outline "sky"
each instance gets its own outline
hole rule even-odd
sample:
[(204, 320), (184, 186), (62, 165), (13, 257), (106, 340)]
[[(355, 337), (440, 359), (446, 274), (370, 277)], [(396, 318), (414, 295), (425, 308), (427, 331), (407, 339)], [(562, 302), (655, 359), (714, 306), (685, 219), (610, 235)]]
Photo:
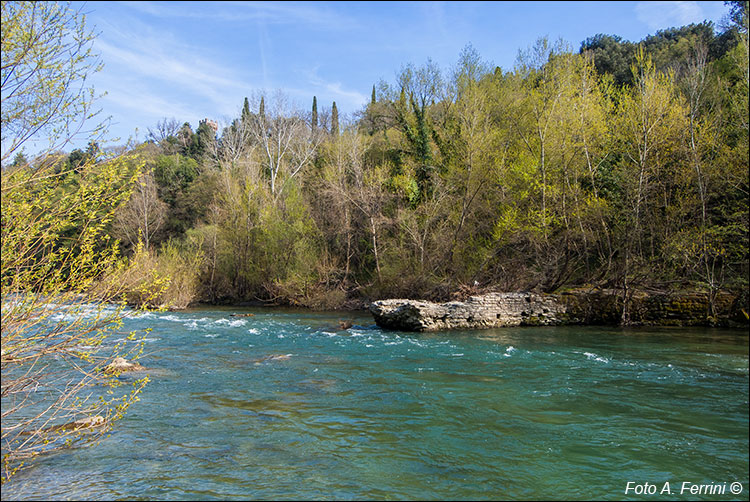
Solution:
[(382, 80), (394, 83), (398, 72), (407, 62), (420, 66), (430, 58), (448, 72), (465, 46), (470, 43), (487, 63), (511, 71), (519, 50), (528, 48), (541, 36), (567, 41), (576, 52), (585, 39), (601, 32), (635, 42), (662, 29), (710, 20), (717, 26), (730, 9), (722, 1), (566, 2), (169, 2), (72, 2), (87, 14), (87, 24), (100, 33), (93, 44), (106, 66), (90, 79), (97, 93), (107, 92), (98, 102), (102, 117), (112, 117), (108, 136), (117, 145), (131, 138), (141, 142), (160, 119), (173, 118), (196, 128), (200, 119), (209, 118), (223, 124), (239, 116), (244, 98), (281, 91), (292, 105), (308, 111), (315, 95), (321, 112), (335, 101), (340, 115), (350, 115), (360, 110), (370, 99), (372, 86)]

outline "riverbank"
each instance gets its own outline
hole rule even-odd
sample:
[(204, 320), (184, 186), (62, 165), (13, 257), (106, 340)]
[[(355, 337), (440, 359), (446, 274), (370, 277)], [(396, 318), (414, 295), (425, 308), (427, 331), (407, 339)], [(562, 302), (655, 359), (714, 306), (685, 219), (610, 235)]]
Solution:
[(381, 327), (412, 331), (433, 331), (445, 329), (473, 329), (506, 326), (561, 325), (568, 324), (622, 326), (700, 326), (743, 328), (748, 327), (748, 296), (725, 291), (715, 294), (712, 316), (708, 293), (695, 291), (659, 292), (638, 291), (630, 293), (623, 323), (623, 303), (625, 299), (621, 291), (611, 289), (575, 288), (549, 294), (526, 292), (493, 292), (481, 294), (455, 293), (453, 301), (439, 302), (410, 299), (391, 299), (371, 301), (363, 298), (349, 298), (331, 308), (322, 309), (282, 302), (259, 301), (207, 303), (191, 303), (190, 308), (250, 308), (255, 307), (290, 308), (311, 311), (369, 311)]

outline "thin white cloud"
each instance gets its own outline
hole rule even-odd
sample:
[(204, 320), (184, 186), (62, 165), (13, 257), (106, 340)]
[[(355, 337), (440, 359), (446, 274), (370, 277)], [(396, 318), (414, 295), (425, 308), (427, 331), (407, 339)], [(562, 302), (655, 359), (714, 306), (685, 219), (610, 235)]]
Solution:
[(343, 89), (341, 82), (335, 82), (333, 83), (327, 83), (325, 86), (327, 90), (335, 96), (342, 98), (350, 103), (355, 104), (360, 106), (366, 103), (368, 99), (368, 97), (361, 93), (356, 91), (348, 91)]
[[(319, 65), (310, 70), (306, 70), (302, 72), (305, 76), (309, 84), (318, 90), (318, 93), (323, 92), (337, 102), (339, 107), (343, 104), (348, 105), (347, 108), (357, 109), (367, 102), (368, 97), (357, 91), (349, 90), (345, 90), (341, 82), (329, 82), (320, 77), (317, 73)], [(312, 93), (308, 90), (308, 94)], [(317, 92), (313, 91), (312, 94)]]
[(268, 34), (265, 23), (259, 20), (257, 24), (258, 32), (258, 44), (262, 70), (263, 83), (265, 87), (270, 87), (270, 78), (268, 69), (267, 54), (269, 52), (271, 44), (271, 40)]
[(123, 4), (143, 13), (162, 18), (186, 18), (209, 19), (230, 22), (244, 22), (257, 20), (273, 24), (291, 24), (300, 23), (308, 25), (316, 25), (327, 30), (334, 29), (354, 29), (360, 24), (357, 20), (351, 17), (343, 15), (329, 8), (307, 2), (172, 2), (123, 2)]
[(183, 103), (178, 99), (168, 99), (143, 86), (134, 85), (130, 82), (115, 82), (110, 79), (102, 82), (107, 85), (108, 89), (107, 95), (101, 99), (102, 104), (111, 104), (118, 108), (137, 111), (139, 115), (151, 118), (179, 117), (183, 120), (194, 119), (199, 115), (193, 106)]
[(636, 4), (635, 11), (638, 20), (644, 23), (652, 30), (662, 29), (670, 27), (687, 25), (693, 23), (699, 23), (705, 20), (706, 17), (702, 8), (696, 1), (641, 1)]
[[(106, 88), (110, 94), (110, 101), (117, 101), (124, 106), (129, 98), (129, 89), (138, 89), (138, 94), (145, 96), (143, 104), (136, 100), (126, 108), (133, 110), (141, 109), (144, 114), (152, 116), (155, 108), (160, 109), (173, 98), (188, 103), (209, 103), (216, 114), (232, 112), (236, 104), (237, 96), (246, 95), (252, 87), (252, 81), (260, 78), (248, 72), (239, 73), (228, 64), (222, 64), (220, 56), (178, 39), (168, 33), (159, 32), (149, 26), (135, 20), (130, 20), (117, 26), (111, 25), (106, 26), (106, 39), (100, 38), (97, 42), (97, 48), (105, 62)], [(191, 107), (183, 106), (181, 112), (187, 112)], [(120, 26), (128, 26), (127, 30), (120, 29)]]
[(117, 65), (119, 70), (126, 70), (133, 75), (146, 76), (151, 79), (156, 79), (206, 95), (219, 97), (228, 89), (241, 89), (247, 87), (245, 82), (231, 75), (229, 71), (222, 67), (194, 57), (189, 54), (166, 53), (159, 50), (145, 50), (145, 48), (133, 48), (125, 49), (113, 46), (105, 42), (99, 42), (98, 47), (106, 61), (113, 66)]

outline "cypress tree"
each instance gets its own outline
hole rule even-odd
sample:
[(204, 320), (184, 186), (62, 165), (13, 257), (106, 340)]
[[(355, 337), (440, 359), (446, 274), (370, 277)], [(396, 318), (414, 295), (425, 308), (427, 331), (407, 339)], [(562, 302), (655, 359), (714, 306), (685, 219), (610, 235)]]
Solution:
[(312, 110), (312, 118), (311, 120), (312, 130), (314, 133), (317, 129), (318, 124), (318, 120), (317, 101), (316, 96), (313, 97)]
[(375, 85), (373, 85), (372, 92), (371, 100), (371, 104), (375, 104), (376, 102), (376, 92)]
[(264, 108), (265, 110), (264, 103), (264, 98), (262, 95), (261, 98), (259, 108), (259, 116), (261, 119), (265, 119), (265, 113)]
[(339, 133), (338, 113), (335, 101), (334, 101), (332, 106), (331, 115), (331, 133), (334, 137), (338, 137)]
[(249, 106), (249, 102), (247, 97), (245, 97), (244, 100), (244, 104), (243, 106), (241, 118), (243, 123), (248, 121), (247, 120), (250, 118), (251, 114)]

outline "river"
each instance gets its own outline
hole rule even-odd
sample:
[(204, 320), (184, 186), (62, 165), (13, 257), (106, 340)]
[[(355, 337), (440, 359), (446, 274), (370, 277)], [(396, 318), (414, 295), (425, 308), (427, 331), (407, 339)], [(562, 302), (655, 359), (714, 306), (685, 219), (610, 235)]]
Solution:
[[(443, 499), (466, 500), (501, 499), (748, 499), (748, 335), (744, 331), (691, 328), (526, 327), (422, 334), (380, 330), (366, 313), (322, 313), (277, 309), (253, 309), (253, 317), (231, 317), (238, 309), (197, 309), (181, 312), (149, 313), (127, 321), (125, 330), (151, 328), (140, 363), (155, 370), (139, 401), (99, 445), (49, 455), (2, 486), (2, 500), (65, 499), (157, 499), (161, 500), (262, 499)], [(724, 486), (724, 494), (679, 494), (685, 483)], [(646, 482), (671, 491), (657, 496), (635, 492)], [(730, 495), (732, 482), (741, 482), (742, 495)], [(348, 330), (338, 328), (341, 319), (354, 323)]]

